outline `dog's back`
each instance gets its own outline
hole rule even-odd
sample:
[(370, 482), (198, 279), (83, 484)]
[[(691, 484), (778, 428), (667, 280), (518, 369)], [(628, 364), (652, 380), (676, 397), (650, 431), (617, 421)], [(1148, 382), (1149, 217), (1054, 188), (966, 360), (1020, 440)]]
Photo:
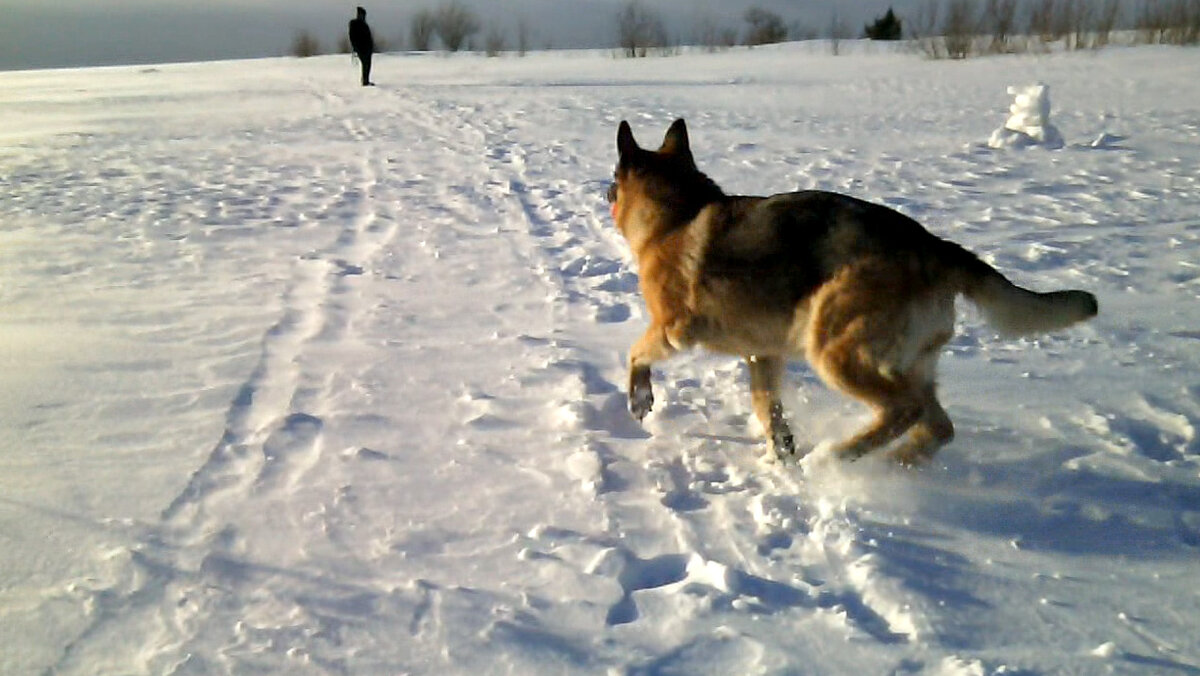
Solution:
[(694, 332), (695, 341), (717, 351), (740, 355), (795, 355), (807, 352), (807, 325), (814, 295), (838, 276), (855, 269), (855, 283), (873, 288), (873, 279), (886, 286), (868, 294), (872, 304), (899, 305), (940, 288), (943, 295), (952, 295), (962, 286), (956, 271), (980, 262), (963, 248), (933, 236), (911, 219), (892, 210), (843, 195), (818, 191), (806, 191), (763, 197), (730, 196), (712, 205), (690, 226), (704, 233), (693, 238), (701, 246), (688, 309), (697, 325), (708, 330)]
[(1075, 291), (1036, 293), (1012, 284), (998, 271), (958, 244), (937, 237), (914, 220), (894, 210), (845, 195), (821, 191), (801, 191), (764, 197), (729, 196), (712, 217), (700, 272), (701, 284), (712, 288), (731, 285), (751, 287), (741, 293), (759, 302), (791, 308), (804, 304), (813, 292), (845, 268), (876, 268), (879, 275), (896, 274), (904, 278), (903, 288), (880, 289), (882, 294), (900, 303), (902, 291), (912, 296), (927, 293), (961, 293), (980, 308), (991, 325), (1004, 335), (1028, 335), (1059, 329), (1094, 316), (1098, 309), (1093, 295)]
[(929, 281), (952, 267), (960, 267), (979, 261), (974, 255), (958, 246), (934, 236), (913, 220), (893, 210), (844, 195), (820, 191), (802, 191), (764, 197), (729, 197), (723, 209), (724, 217), (713, 218), (703, 272), (716, 276), (731, 275), (751, 276), (787, 285), (792, 302), (798, 301), (829, 279), (841, 267), (872, 257), (885, 257), (892, 263), (903, 262)]

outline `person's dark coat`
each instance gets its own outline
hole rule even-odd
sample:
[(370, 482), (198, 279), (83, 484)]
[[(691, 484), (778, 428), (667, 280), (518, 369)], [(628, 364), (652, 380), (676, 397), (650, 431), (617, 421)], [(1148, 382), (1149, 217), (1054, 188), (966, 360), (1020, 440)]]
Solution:
[(364, 8), (358, 6), (356, 18), (349, 21), (349, 38), (351, 46), (354, 52), (360, 56), (372, 54), (375, 52), (374, 41), (369, 27), (365, 18), (366, 12)]

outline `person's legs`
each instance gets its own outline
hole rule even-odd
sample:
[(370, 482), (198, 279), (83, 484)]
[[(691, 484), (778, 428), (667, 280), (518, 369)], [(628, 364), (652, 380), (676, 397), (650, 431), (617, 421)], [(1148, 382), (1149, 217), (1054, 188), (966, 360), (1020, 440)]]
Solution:
[(370, 52), (359, 54), (362, 71), (361, 82), (363, 86), (371, 85), (370, 75), (372, 56)]

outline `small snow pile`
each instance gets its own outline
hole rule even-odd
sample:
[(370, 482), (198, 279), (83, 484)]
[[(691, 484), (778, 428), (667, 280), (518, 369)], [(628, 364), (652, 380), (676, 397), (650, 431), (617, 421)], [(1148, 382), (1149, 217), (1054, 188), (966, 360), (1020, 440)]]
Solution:
[(1103, 149), (1115, 149), (1120, 148), (1120, 142), (1126, 139), (1125, 137), (1104, 132), (1101, 132), (1089, 145), (1089, 147)]
[(1057, 128), (1049, 121), (1050, 113), (1049, 86), (1040, 84), (1020, 86), (1009, 86), (1006, 91), (1015, 97), (1014, 103), (1010, 106), (1010, 114), (1004, 126), (994, 131), (987, 144), (992, 148), (1023, 147), (1038, 145), (1050, 148), (1060, 148), (1064, 145), (1062, 137)]

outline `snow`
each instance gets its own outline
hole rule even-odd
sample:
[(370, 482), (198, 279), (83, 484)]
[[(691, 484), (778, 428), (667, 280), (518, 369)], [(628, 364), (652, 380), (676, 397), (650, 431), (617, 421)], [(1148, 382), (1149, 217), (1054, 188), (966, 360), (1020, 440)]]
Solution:
[[(552, 52), (505, 58), (382, 55), (372, 88), (360, 88), (345, 57), (0, 73), (0, 672), (73, 674), (860, 673), (1200, 673), (1200, 303), (1200, 100), (1191, 51), (1154, 47), (936, 62), (863, 46), (835, 58), (817, 47), (789, 46), (627, 61), (602, 52)], [(1101, 316), (1083, 326), (1035, 340), (999, 340), (966, 307), (942, 365), (942, 393), (959, 434), (928, 468), (909, 472), (876, 458), (841, 465), (824, 449), (863, 422), (868, 412), (824, 388), (802, 363), (791, 366), (786, 404), (799, 442), (817, 449), (796, 466), (760, 461), (744, 366), (731, 359), (689, 352), (655, 371), (658, 407), (640, 426), (625, 411), (623, 356), (646, 322), (634, 268), (604, 204), (622, 118), (650, 145), (676, 116), (687, 118), (697, 163), (731, 193), (829, 188), (890, 205), (977, 252), (1021, 283), (1038, 289), (1085, 288), (1100, 296)], [(1062, 148), (992, 149), (986, 144), (1013, 86), (1051, 85)]]

